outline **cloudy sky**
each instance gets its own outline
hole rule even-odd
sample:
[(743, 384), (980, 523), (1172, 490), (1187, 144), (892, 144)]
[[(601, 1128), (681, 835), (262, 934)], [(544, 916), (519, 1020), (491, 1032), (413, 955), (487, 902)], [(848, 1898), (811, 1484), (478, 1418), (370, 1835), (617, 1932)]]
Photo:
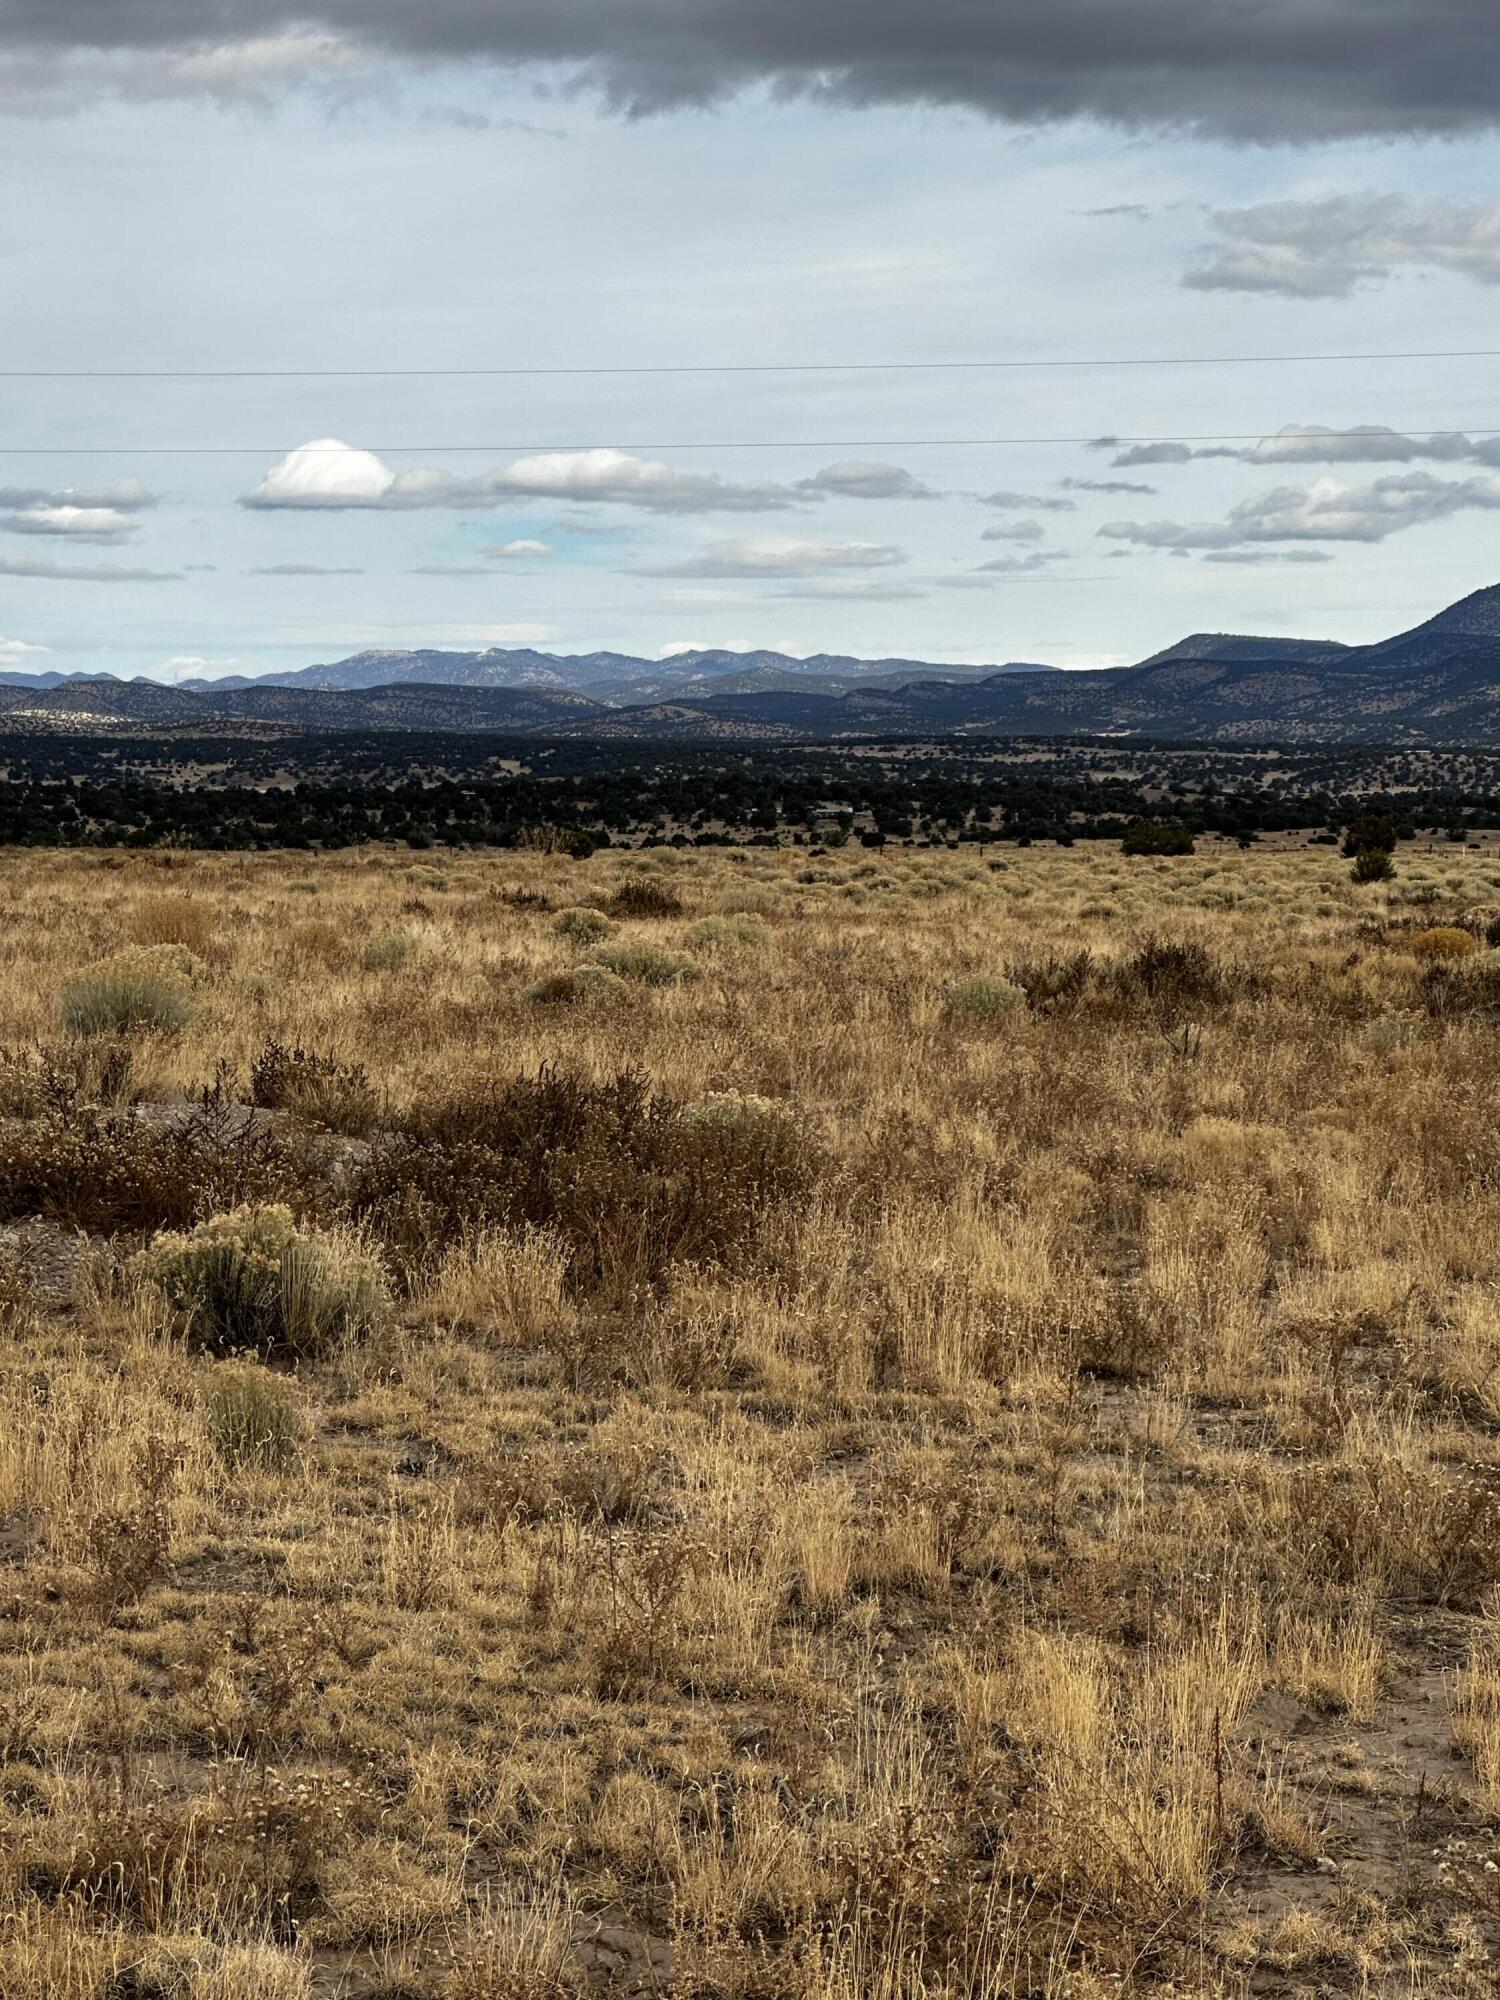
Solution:
[(233, 0), (0, 0), (0, 665), (166, 675), (287, 668), (373, 646), (519, 644), (660, 654), (695, 643), (1073, 665), (1135, 658), (1194, 628), (1377, 638), (1500, 576), (1500, 355), (1500, 245), (1500, 30), (1487, 0), (926, 0)]

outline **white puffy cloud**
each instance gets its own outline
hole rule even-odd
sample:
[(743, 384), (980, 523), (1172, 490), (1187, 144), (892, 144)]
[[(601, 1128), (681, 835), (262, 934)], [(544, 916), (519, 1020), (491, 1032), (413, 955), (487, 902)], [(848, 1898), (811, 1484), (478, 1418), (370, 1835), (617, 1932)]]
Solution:
[(0, 666), (11, 667), (16, 666), (29, 657), (47, 653), (50, 649), (42, 645), (11, 638), (0, 636)]
[(692, 472), (610, 448), (528, 454), (503, 467), (468, 476), (430, 468), (395, 472), (374, 454), (327, 437), (296, 448), (271, 469), (241, 503), (255, 509), (354, 510), (488, 509), (535, 499), (580, 503), (625, 505), (656, 513), (757, 512), (787, 509), (807, 499), (795, 489), (767, 483), (730, 482), (715, 474)]
[(543, 541), (534, 539), (517, 539), (496, 547), (487, 548), (481, 553), (495, 560), (505, 561), (546, 560), (552, 559), (556, 553), (555, 547)]
[(1301, 299), (1347, 297), (1360, 286), (1386, 281), (1402, 269), (1437, 270), (1466, 276), (1485, 284), (1500, 284), (1500, 199), (1477, 202), (1423, 201), (1394, 195), (1297, 200), (1219, 211), (1212, 218), (1219, 236), (1183, 280), (1194, 289), (1271, 293)]
[(110, 544), (133, 538), (139, 526), (130, 515), (109, 507), (82, 507), (65, 505), (38, 505), (0, 515), (0, 529), (7, 533), (60, 538), (93, 544)]
[(905, 553), (892, 545), (857, 542), (824, 542), (786, 537), (728, 539), (709, 544), (700, 555), (680, 563), (639, 570), (638, 574), (665, 578), (810, 577), (831, 573), (887, 568), (905, 562)]
[(266, 509), (338, 509), (382, 506), (391, 500), (398, 478), (376, 455), (333, 438), (320, 438), (295, 449), (274, 465), (241, 504)]

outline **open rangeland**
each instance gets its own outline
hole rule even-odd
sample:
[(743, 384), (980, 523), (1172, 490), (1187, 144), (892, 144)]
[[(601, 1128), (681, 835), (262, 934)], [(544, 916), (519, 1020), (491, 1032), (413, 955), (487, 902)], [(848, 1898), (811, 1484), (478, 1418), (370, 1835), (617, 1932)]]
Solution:
[(1500, 864), (1469, 849), (1399, 858), (1395, 883), (1360, 889), (1331, 849), (1132, 861), (1105, 849), (869, 852), (196, 857), (12, 852), (0, 857), (0, 1982), (6, 2000), (545, 2000), (602, 1990), (709, 2000), (1092, 2000), (1109, 1994), (1489, 1996), (1500, 1957)]

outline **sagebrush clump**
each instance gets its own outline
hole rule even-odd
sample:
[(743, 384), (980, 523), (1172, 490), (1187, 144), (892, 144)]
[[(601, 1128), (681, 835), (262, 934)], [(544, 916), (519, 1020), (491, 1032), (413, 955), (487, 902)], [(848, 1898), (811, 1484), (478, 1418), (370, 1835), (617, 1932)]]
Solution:
[(597, 954), (597, 963), (607, 971), (626, 981), (649, 987), (666, 987), (684, 984), (700, 977), (700, 969), (691, 958), (670, 950), (646, 944), (621, 944), (603, 949)]
[(167, 942), (121, 953), (99, 962), (65, 983), (59, 1001), (63, 1023), (70, 1032), (89, 1036), (149, 1031), (161, 1034), (179, 1034), (191, 1021), (195, 1011), (194, 988), (202, 973), (201, 962), (184, 947)]

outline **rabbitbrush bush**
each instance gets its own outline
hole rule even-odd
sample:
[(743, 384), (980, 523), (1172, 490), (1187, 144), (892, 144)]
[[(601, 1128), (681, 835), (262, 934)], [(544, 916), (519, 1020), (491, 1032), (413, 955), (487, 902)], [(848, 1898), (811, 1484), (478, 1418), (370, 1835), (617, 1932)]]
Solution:
[(281, 1204), (242, 1208), (212, 1218), (187, 1233), (160, 1235), (139, 1260), (140, 1273), (159, 1288), (180, 1317), (190, 1344), (217, 1353), (254, 1352), (306, 1357), (324, 1353), (342, 1339), (367, 1335), (383, 1321), (389, 1302), (384, 1276), (375, 1258), (350, 1236), (299, 1228), (289, 1208)]

